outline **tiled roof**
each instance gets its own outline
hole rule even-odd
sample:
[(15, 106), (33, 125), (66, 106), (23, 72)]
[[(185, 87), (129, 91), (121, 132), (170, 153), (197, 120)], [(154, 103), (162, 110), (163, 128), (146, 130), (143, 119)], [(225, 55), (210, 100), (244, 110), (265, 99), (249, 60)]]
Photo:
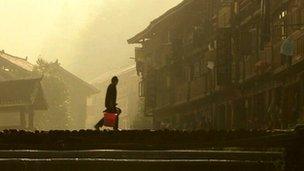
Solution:
[(16, 65), (24, 69), (25, 70), (29, 71), (33, 71), (34, 65), (27, 61), (27, 59), (22, 58), (14, 56), (13, 56), (2, 51), (0, 51), (0, 58), (2, 58), (10, 62), (11, 63)]
[(135, 70), (136, 70), (136, 66), (134, 65), (129, 66), (124, 68), (121, 68), (107, 72), (99, 76), (90, 82), (94, 84), (96, 83), (105, 82), (103, 81), (108, 81), (114, 76), (118, 76), (118, 77), (123, 74), (130, 71)]
[(99, 90), (95, 87), (87, 82), (83, 80), (74, 74), (68, 71), (62, 67), (60, 66), (61, 65), (60, 64), (56, 63), (56, 62), (52, 64), (52, 66), (66, 76), (66, 78), (69, 78), (77, 82), (78, 83), (77, 85), (81, 86), (87, 89), (88, 91), (89, 89), (90, 94), (95, 94), (99, 92)]

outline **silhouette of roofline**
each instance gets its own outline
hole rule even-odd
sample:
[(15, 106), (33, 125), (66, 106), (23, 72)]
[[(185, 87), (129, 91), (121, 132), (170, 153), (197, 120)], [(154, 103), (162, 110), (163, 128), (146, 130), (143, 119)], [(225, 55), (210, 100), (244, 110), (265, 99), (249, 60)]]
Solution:
[(162, 15), (159, 17), (153, 20), (148, 27), (139, 33), (135, 35), (135, 36), (131, 38), (127, 41), (129, 44), (133, 44), (140, 43), (140, 39), (141, 40), (150, 33), (162, 23), (168, 19), (173, 15), (175, 14), (188, 5), (195, 1), (196, 0), (185, 0), (181, 2), (181, 3), (174, 7), (170, 9)]
[[(23, 58), (12, 55), (7, 53), (2, 50), (1, 52), (0, 50), (0, 58), (5, 60), (10, 63), (17, 66), (22, 69), (26, 71), (33, 71), (34, 65), (32, 63), (28, 62), (26, 58)], [(17, 62), (18, 61), (23, 63), (23, 66), (22, 64)], [(7, 56), (4, 56), (5, 55)], [(9, 59), (10, 58), (12, 59)]]
[(89, 81), (93, 84), (106, 81), (110, 80), (112, 77), (113, 76), (118, 76), (118, 77), (126, 72), (133, 71), (131, 70), (136, 70), (136, 65), (132, 65), (128, 66), (124, 68), (120, 68), (113, 71), (105, 72), (107, 73), (102, 74), (91, 81)]
[(61, 71), (64, 73), (65, 73), (70, 76), (70, 78), (74, 79), (75, 80), (85, 87), (89, 90), (91, 94), (95, 94), (99, 92), (99, 90), (95, 87), (87, 82), (83, 80), (74, 74), (67, 70), (61, 66), (60, 65), (58, 62), (54, 62), (56, 63), (52, 63), (52, 66)]

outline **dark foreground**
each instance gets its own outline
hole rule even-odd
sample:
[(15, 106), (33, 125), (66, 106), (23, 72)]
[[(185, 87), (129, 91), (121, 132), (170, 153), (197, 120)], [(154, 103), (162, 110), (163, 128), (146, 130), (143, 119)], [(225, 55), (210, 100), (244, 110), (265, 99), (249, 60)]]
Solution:
[(121, 131), (117, 132), (109, 131), (71, 131), (29, 132), (13, 130), (8, 130), (0, 132), (0, 170), (93, 170), (167, 170), (208, 170), (235, 171), (239, 170), (278, 171), (287, 171), (302, 170), (304, 162), (303, 144), (303, 130), (299, 129), (295, 131), (256, 131), (195, 131), (191, 132), (177, 131)]
[(22, 170), (102, 170), (128, 170), (132, 171), (143, 170), (215, 170), (246, 170), (253, 171), (257, 170), (261, 171), (276, 170), (282, 170), (282, 152), (272, 152), (228, 151), (217, 151), (195, 150), (141, 150), (96, 150), (74, 151), (51, 151), (15, 150), (13, 151), (0, 151), (0, 160), (1, 170), (11, 170), (15, 169)]

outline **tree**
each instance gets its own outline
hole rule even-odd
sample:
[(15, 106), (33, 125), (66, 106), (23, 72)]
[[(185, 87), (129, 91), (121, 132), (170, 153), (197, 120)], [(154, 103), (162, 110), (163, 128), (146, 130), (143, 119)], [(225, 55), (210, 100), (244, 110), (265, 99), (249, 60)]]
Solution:
[(56, 63), (48, 62), (42, 59), (38, 59), (36, 64), (34, 68), (34, 73), (44, 76), (41, 83), (43, 88), (44, 94), (48, 104), (48, 110), (37, 116), (36, 121), (37, 128), (46, 130), (53, 129), (68, 129), (71, 122), (71, 119), (68, 107), (69, 109), (70, 98), (68, 90), (63, 79), (57, 70), (51, 66), (56, 65)]

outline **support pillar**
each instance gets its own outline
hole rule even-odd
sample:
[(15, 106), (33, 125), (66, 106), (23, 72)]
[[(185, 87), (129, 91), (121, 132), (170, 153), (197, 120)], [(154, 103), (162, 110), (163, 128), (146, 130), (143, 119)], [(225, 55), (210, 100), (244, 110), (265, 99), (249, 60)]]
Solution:
[(34, 128), (34, 110), (33, 109), (29, 109), (28, 114), (29, 125), (28, 125), (30, 130), (33, 130)]
[(22, 129), (25, 129), (26, 128), (26, 124), (25, 111), (22, 109), (20, 112), (20, 125)]

